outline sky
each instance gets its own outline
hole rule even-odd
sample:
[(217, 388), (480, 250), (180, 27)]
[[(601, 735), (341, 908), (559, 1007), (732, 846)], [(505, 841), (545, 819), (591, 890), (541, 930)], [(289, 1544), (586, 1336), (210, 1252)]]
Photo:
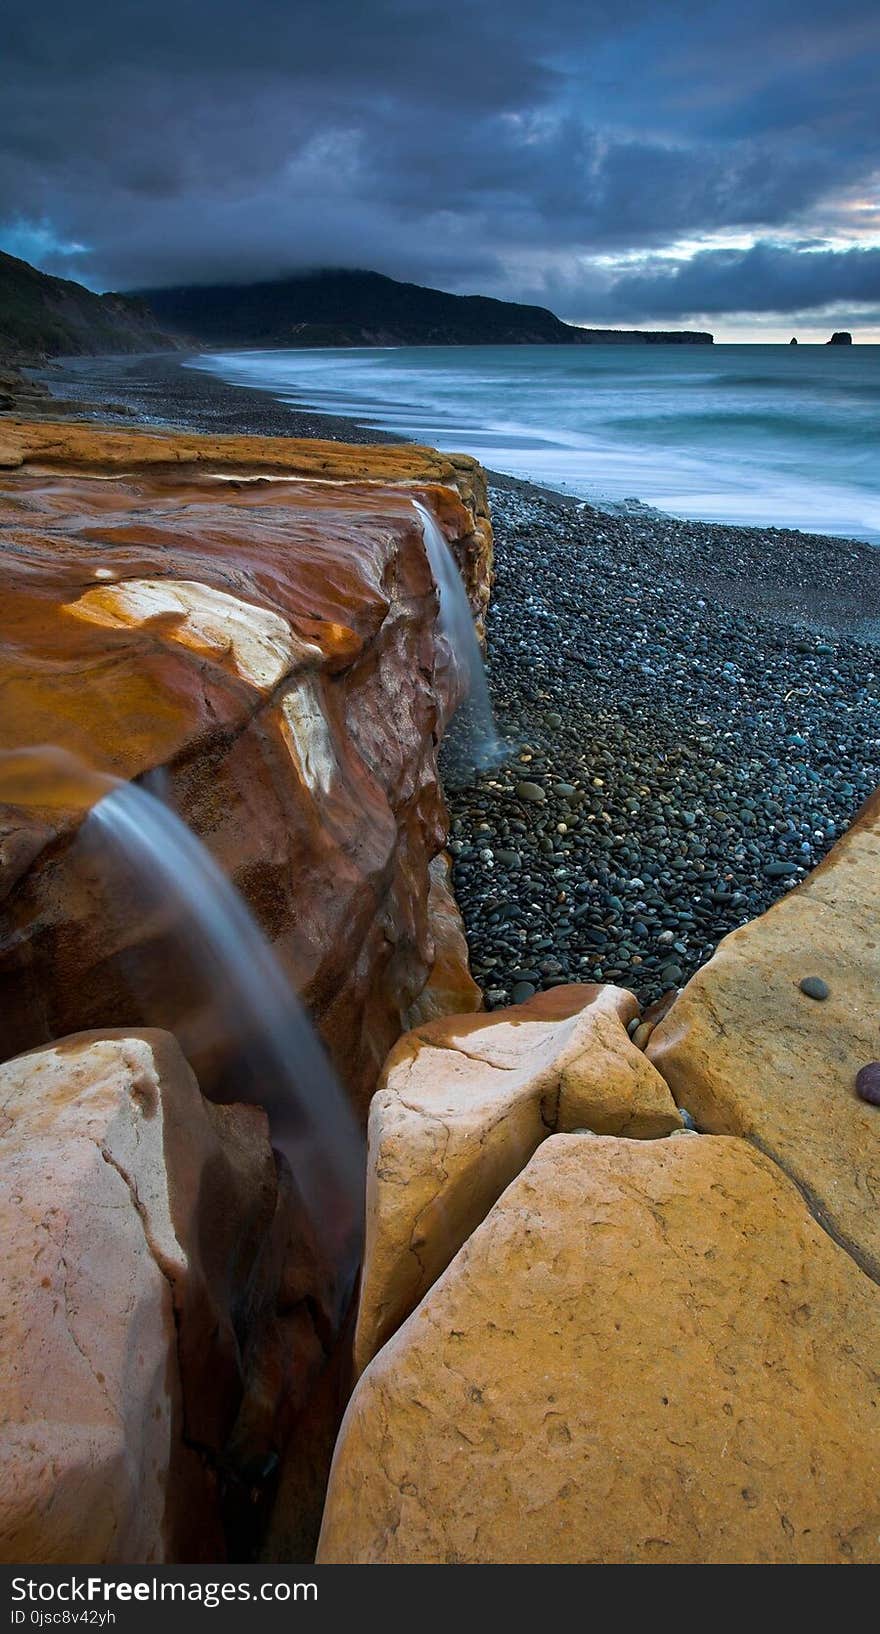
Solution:
[(858, 340), (880, 340), (880, 5), (867, 0), (515, 0), (76, 0), (4, 0), (0, 51), (0, 248), (102, 291), (192, 282), (248, 281), (326, 265), (368, 268), (453, 291), (539, 302), (575, 323), (709, 328), (719, 340), (826, 339), (832, 328), (850, 328)]

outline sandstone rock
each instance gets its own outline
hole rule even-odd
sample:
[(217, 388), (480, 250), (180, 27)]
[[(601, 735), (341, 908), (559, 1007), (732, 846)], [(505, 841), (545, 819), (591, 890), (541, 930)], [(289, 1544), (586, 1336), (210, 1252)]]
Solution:
[[(877, 994), (880, 987), (880, 920), (878, 889), (880, 874), (880, 797), (875, 795), (820, 867), (762, 917), (725, 937), (712, 960), (693, 978), (650, 1038), (647, 1054), (667, 1079), (677, 1101), (692, 1113), (700, 1129), (745, 1136), (766, 1151), (801, 1185), (819, 1219), (875, 1279), (880, 1278), (880, 1124), (877, 1109), (861, 1101), (856, 1092), (856, 1074), (877, 1055)], [(820, 977), (830, 994), (821, 1004), (800, 991), (804, 975)]]
[(744, 1142), (706, 1137), (645, 1142), (558, 1135), (544, 1143), (403, 1327), (376, 1357), (357, 1386), (337, 1444), (318, 1555), (319, 1563), (867, 1563), (880, 1561), (880, 1400), (876, 1367), (880, 1319), (875, 1287), (815, 1222), (798, 1192), (773, 1163)]
[(613, 987), (563, 986), (491, 1015), (445, 1018), (405, 1035), (390, 1055), (369, 1114), (366, 1247), (355, 1346), (356, 1367), (361, 1370), (435, 1280), (549, 1132), (577, 1128), (649, 1138), (680, 1128), (680, 1120), (663, 1080), (627, 1036), (626, 1025), (639, 1011), (634, 995)]
[(236, 1425), (245, 1388), (246, 1361), (242, 1346), (261, 1311), (254, 1289), (275, 1310), (278, 1277), (260, 1270), (274, 1231), (279, 1195), (264, 1115), (252, 1107), (215, 1107), (204, 1101), (174, 1039), (157, 1032), (70, 1038), (0, 1066), (0, 1116), (3, 1132), (0, 1199), (4, 1248), (0, 1302), (2, 1422), (0, 1472), (0, 1558), (9, 1562), (138, 1562), (223, 1558), (224, 1546), (215, 1467)]
[(444, 852), (433, 859), (429, 867), (428, 914), (433, 956), (429, 978), (407, 1017), (407, 1027), (413, 1028), (443, 1016), (480, 1011), (483, 1003), (481, 990), (470, 975), (468, 964), (469, 954), (460, 915), (452, 892), (450, 859)]
[[(461, 689), (461, 676), (435, 650), (436, 595), (413, 497), (430, 506), (461, 563), (475, 616), (483, 615), (491, 573), (491, 534), (481, 473), (475, 463), (422, 449), (108, 431), (93, 426), (0, 422), (0, 590), (5, 604), (0, 679), (5, 694), (0, 751), (47, 743), (72, 751), (104, 772), (127, 779), (152, 777), (242, 891), (318, 1023), (341, 1076), (364, 1109), (383, 1060), (435, 974), (424, 1012), (449, 1000), (458, 1010), (476, 1002), (453, 905), (428, 872), (445, 839), (446, 815), (437, 775), (436, 741)], [(162, 1025), (182, 1039), (207, 1094), (230, 1099), (237, 1088), (204, 1044), (203, 997), (175, 961), (173, 928), (156, 913), (130, 912), (130, 885), (85, 858), (77, 837), (84, 807), (74, 800), (69, 809), (37, 801), (0, 808), (0, 963), (6, 996), (0, 1023), (0, 1056), (14, 1054), (75, 1030), (141, 1022)]]

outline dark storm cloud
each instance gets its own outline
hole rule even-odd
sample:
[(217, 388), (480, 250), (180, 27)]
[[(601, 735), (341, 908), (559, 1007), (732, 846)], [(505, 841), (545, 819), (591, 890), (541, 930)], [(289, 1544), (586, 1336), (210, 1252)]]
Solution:
[(619, 277), (601, 300), (606, 315), (622, 318), (661, 318), (687, 311), (706, 313), (808, 312), (840, 304), (853, 306), (880, 306), (880, 248), (860, 248), (843, 251), (823, 250), (808, 246), (786, 247), (761, 241), (746, 251), (714, 250), (701, 252), (683, 262), (656, 261), (644, 271)]
[[(425, 281), (551, 300), (571, 317), (640, 319), (650, 310), (669, 315), (715, 311), (711, 293), (736, 282), (736, 258), (657, 267), (650, 256), (679, 240), (733, 231), (774, 238), (791, 231), (820, 238), (853, 223), (851, 200), (876, 170), (878, 119), (875, 86), (880, 30), (876, 5), (854, 0), (833, 15), (824, 0), (744, 0), (741, 5), (651, 0), (452, 0), (188, 0), (84, 0), (78, 5), (5, 0), (0, 49), (0, 216), (9, 246), (100, 287), (260, 276), (317, 264), (367, 265)], [(790, 248), (787, 260), (805, 264), (800, 282), (835, 300), (862, 278), (864, 263), (833, 255), (820, 275), (818, 256)], [(763, 305), (774, 308), (786, 257), (769, 253), (739, 268), (750, 292), (738, 310), (758, 310), (760, 275), (776, 276)], [(610, 257), (644, 251), (644, 270), (609, 271)]]

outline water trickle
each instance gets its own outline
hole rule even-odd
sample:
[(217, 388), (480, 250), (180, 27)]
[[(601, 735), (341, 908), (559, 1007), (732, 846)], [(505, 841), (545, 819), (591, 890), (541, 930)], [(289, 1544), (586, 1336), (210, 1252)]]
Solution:
[[(81, 833), (94, 859), (113, 851), (130, 877), (133, 904), (146, 897), (169, 923), (202, 1001), (197, 1023), (199, 1049), (204, 1049), (207, 1026), (212, 1052), (234, 1062), (230, 1084), (236, 1100), (262, 1105), (269, 1117), (272, 1143), (285, 1157), (323, 1253), (336, 1270), (340, 1308), (359, 1264), (365, 1164), (363, 1141), (349, 1104), (317, 1037), (278, 960), (241, 896), (201, 842), (172, 810), (144, 789), (93, 771), (75, 757), (55, 748), (0, 754), (0, 799), (17, 805), (80, 810), (89, 808)], [(162, 1024), (161, 1017), (143, 1017), (144, 993), (136, 994), (142, 1024)], [(175, 1029), (186, 1054), (192, 1042), (185, 1024)]]
[(496, 729), (483, 660), (465, 587), (452, 551), (438, 523), (424, 504), (414, 499), (413, 504), (420, 521), (427, 555), (439, 594), (438, 628), (450, 648), (452, 660), (464, 679), (467, 695), (456, 715), (455, 742), (452, 746), (456, 768), (461, 771), (486, 768), (503, 760), (505, 751)]

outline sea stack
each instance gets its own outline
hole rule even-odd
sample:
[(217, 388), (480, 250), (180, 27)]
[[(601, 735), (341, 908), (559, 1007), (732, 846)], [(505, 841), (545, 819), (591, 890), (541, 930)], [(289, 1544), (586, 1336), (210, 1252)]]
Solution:
[(838, 331), (833, 333), (831, 339), (825, 344), (832, 345), (852, 345), (852, 336), (850, 332), (844, 331)]

